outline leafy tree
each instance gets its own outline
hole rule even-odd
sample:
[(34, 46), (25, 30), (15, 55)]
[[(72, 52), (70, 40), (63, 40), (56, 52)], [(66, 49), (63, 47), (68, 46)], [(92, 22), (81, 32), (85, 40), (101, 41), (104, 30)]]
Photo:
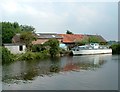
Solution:
[(2, 33), (2, 43), (11, 43), (12, 42), (12, 38), (16, 33), (20, 32), (19, 24), (16, 22), (12, 23), (8, 22), (1, 22), (0, 25), (2, 25), (2, 29), (0, 29), (0, 30)]
[(34, 32), (35, 32), (35, 28), (31, 26), (25, 25), (21, 25), (20, 27), (21, 31)]
[(100, 39), (99, 38), (94, 36), (90, 36), (89, 39), (89, 43), (100, 43)]
[(67, 30), (66, 33), (67, 34), (73, 34), (71, 31)]
[(34, 30), (36, 29), (31, 26), (25, 25), (20, 25), (16, 22), (12, 23), (8, 22), (0, 22), (0, 26), (2, 27), (0, 30), (1, 33), (2, 31), (2, 43), (12, 43), (12, 39), (15, 34), (17, 33), (26, 32), (24, 31), (31, 32), (36, 32)]
[(36, 38), (33, 34), (33, 33), (29, 31), (27, 32), (22, 32), (20, 36), (20, 38), (21, 42), (25, 43), (28, 50), (31, 50), (32, 45), (32, 41), (36, 40)]
[(37, 44), (32, 46), (32, 51), (34, 52), (38, 52), (46, 50), (45, 46), (42, 44)]
[(50, 48), (49, 51), (49, 52), (51, 56), (51, 57), (55, 57), (59, 52), (59, 41), (58, 40), (53, 38), (54, 39), (50, 39), (44, 44), (48, 44)]

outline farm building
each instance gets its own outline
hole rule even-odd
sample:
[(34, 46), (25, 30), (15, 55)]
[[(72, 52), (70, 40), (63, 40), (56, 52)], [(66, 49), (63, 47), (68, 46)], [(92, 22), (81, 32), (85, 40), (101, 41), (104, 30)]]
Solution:
[(18, 54), (25, 53), (26, 47), (24, 44), (16, 44), (13, 43), (9, 44), (4, 44), (3, 46), (9, 50), (12, 54)]

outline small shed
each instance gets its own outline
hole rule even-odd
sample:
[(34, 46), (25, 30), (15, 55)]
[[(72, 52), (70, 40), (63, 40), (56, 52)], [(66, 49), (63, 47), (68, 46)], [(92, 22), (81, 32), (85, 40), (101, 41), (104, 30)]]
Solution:
[(12, 54), (18, 54), (25, 53), (26, 47), (26, 45), (24, 44), (19, 44), (11, 43), (9, 44), (4, 44), (4, 47), (8, 49)]

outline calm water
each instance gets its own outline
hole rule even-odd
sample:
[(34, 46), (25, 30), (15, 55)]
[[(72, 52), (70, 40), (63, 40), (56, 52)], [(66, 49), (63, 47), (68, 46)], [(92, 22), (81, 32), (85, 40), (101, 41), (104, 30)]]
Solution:
[(107, 54), (109, 55), (92, 55), (64, 57), (52, 59), (48, 59), (39, 61), (28, 61), (30, 62), (21, 61), (15, 62), (9, 65), (4, 65), (3, 68), (3, 73), (2, 77), (3, 81), (2, 84), (3, 90), (117, 90), (118, 88), (118, 59), (119, 59), (117, 55), (113, 55)]

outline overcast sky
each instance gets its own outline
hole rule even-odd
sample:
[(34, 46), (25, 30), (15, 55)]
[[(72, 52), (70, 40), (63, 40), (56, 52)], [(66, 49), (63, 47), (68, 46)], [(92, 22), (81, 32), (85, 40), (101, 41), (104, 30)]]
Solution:
[(20, 24), (24, 25), (28, 25), (33, 26), (36, 30), (36, 32), (43, 33), (65, 33), (67, 29), (68, 30), (69, 30), (76, 34), (97, 34), (102, 36), (107, 40), (118, 40), (118, 4), (117, 0), (58, 0), (60, 1), (56, 0), (0, 0), (0, 12), (1, 18), (0, 16), (1, 21), (12, 22), (17, 22)]

